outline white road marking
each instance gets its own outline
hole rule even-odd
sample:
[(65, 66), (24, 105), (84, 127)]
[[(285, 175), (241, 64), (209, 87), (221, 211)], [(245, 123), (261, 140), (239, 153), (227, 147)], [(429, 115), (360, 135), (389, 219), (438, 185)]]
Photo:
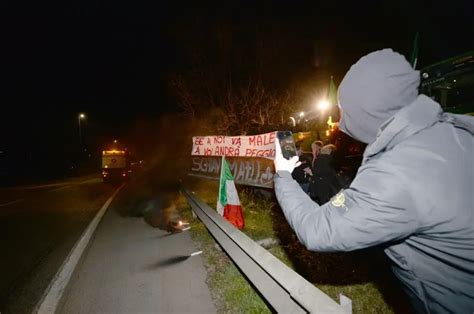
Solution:
[(64, 186), (51, 190), (52, 192), (64, 190), (72, 187), (74, 185), (67, 185), (65, 186)]
[(48, 188), (56, 187), (60, 187), (72, 185), (79, 185), (93, 183), (97, 183), (101, 182), (101, 178), (95, 178), (91, 179), (88, 179), (80, 181), (76, 180), (62, 182), (56, 183), (38, 184), (36, 185), (16, 186), (10, 187), (0, 188), (0, 190), (32, 190)]
[(46, 290), (42, 298), (32, 313), (56, 313), (61, 299), (74, 270), (93, 235), (98, 225), (112, 201), (117, 194), (125, 186), (124, 182), (120, 187), (119, 186), (104, 204), (76, 243), (66, 259)]
[(65, 186), (62, 186), (56, 189), (50, 190), (53, 191), (59, 191), (64, 190), (70, 188), (74, 186), (82, 185), (83, 184), (96, 183), (101, 182), (101, 180), (96, 178), (95, 179), (91, 179), (78, 182), (70, 183), (65, 183)]
[(79, 183), (74, 183), (76, 184), (80, 184), (78, 185), (83, 184), (94, 183), (98, 183), (102, 182), (102, 179), (98, 178), (92, 178), (94, 179), (90, 179), (78, 182)]
[(26, 189), (30, 190), (47, 188), (54, 187), (58, 187), (73, 184), (72, 182), (64, 182), (60, 183), (53, 183), (47, 184), (35, 185), (19, 187), (12, 187), (12, 189)]
[(12, 201), (2, 204), (0, 204), (0, 207), (2, 207), (10, 205), (23, 201), (23, 199), (18, 199), (13, 201)]

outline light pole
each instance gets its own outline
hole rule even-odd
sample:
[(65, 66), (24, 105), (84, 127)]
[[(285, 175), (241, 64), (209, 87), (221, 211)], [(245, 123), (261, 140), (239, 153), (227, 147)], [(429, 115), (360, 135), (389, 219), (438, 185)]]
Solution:
[(86, 117), (84, 113), (79, 113), (78, 116), (78, 123), (79, 133), (79, 137), (80, 147), (82, 151), (82, 133), (81, 124), (81, 120), (85, 119)]
[(294, 117), (290, 116), (289, 118), (292, 122), (293, 127), (296, 127), (296, 119)]

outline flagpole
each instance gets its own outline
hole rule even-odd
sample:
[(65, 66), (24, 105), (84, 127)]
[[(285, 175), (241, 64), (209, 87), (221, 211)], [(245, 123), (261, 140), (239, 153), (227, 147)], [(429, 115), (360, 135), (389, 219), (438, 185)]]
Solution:
[(411, 64), (414, 70), (416, 68), (418, 56), (418, 52), (419, 48), (418, 46), (419, 36), (419, 32), (416, 32), (413, 44), (413, 48), (411, 56)]

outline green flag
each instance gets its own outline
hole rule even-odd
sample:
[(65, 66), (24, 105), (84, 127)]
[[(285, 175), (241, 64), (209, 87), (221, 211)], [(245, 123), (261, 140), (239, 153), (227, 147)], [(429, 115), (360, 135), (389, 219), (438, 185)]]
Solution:
[(333, 106), (337, 105), (337, 89), (332, 76), (331, 77), (330, 83), (328, 91), (328, 95), (327, 99), (330, 106)]
[(416, 67), (418, 56), (418, 51), (419, 49), (418, 44), (419, 32), (417, 32), (414, 39), (412, 54), (411, 53), (411, 58), (410, 62), (414, 70)]

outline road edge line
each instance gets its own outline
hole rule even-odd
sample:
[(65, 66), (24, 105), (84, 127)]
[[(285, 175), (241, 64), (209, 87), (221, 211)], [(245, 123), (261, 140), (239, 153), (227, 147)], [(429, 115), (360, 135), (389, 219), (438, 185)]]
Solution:
[(16, 199), (18, 200), (11, 201), (6, 203), (0, 204), (0, 207), (4, 207), (10, 205), (15, 204), (24, 200), (25, 199)]
[(114, 192), (107, 200), (82, 234), (54, 277), (32, 313), (47, 314), (56, 313), (59, 304), (65, 290), (79, 261), (98, 225), (113, 200), (118, 193), (125, 185), (125, 182), (114, 191)]

